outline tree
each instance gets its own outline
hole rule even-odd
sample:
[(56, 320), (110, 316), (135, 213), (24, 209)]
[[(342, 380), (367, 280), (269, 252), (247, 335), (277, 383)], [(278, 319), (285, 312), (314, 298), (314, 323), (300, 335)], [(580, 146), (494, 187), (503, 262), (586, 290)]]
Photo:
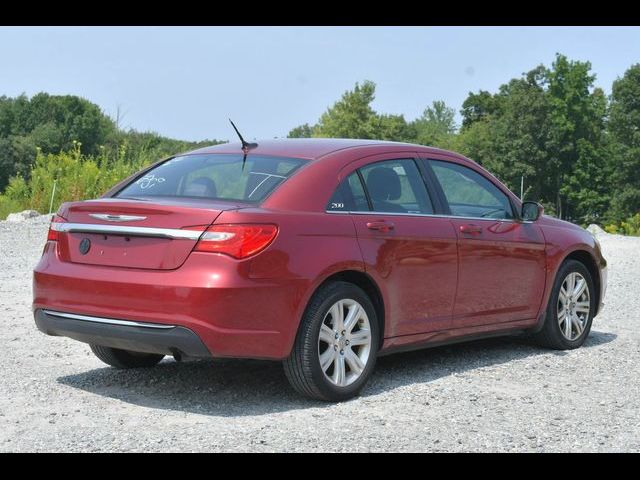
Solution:
[(349, 138), (357, 138), (368, 139), (376, 137), (375, 132), (377, 124), (375, 113), (370, 105), (375, 97), (375, 84), (370, 81), (364, 81), (362, 85), (357, 83), (352, 91), (345, 92), (340, 99), (321, 116), (318, 123), (313, 129), (313, 136), (318, 137)]
[(610, 176), (611, 174), (608, 163), (609, 156), (606, 147), (596, 145), (584, 139), (579, 139), (577, 143), (578, 158), (570, 175), (565, 180), (562, 191), (566, 197), (568, 204), (572, 206), (571, 216), (582, 224), (603, 223), (608, 219), (608, 210), (610, 202), (611, 188)]
[(10, 178), (15, 175), (27, 176), (33, 158), (34, 160), (37, 150), (28, 137), (12, 136), (4, 137), (0, 137), (0, 192), (8, 183)]
[(488, 169), (515, 191), (519, 191), (522, 176), (527, 179), (527, 198), (544, 202), (548, 196), (545, 168), (548, 158), (545, 146), (548, 134), (547, 124), (548, 104), (544, 88), (544, 68), (538, 67), (519, 78), (514, 79), (500, 87), (498, 93), (492, 95), (486, 92), (470, 95), (463, 105), (463, 126), (456, 145), (462, 152)]
[[(592, 87), (596, 76), (590, 73), (591, 67), (590, 62), (570, 61), (565, 56), (558, 54), (555, 61), (547, 74), (548, 90), (550, 109), (549, 121), (551, 125), (550, 136), (548, 146), (551, 157), (550, 167), (553, 174), (557, 198), (556, 203), (558, 214), (561, 218), (577, 219), (592, 214), (581, 209), (578, 203), (570, 201), (572, 179), (581, 164), (586, 161), (580, 155), (588, 155), (591, 159), (601, 154), (606, 108), (606, 99), (601, 89)], [(581, 188), (592, 188), (589, 184), (581, 185)]]
[(373, 139), (414, 142), (416, 137), (415, 127), (406, 121), (403, 115), (381, 114), (374, 111), (371, 104), (375, 98), (375, 83), (365, 80), (362, 84), (356, 83), (354, 89), (346, 92), (321, 116), (317, 124), (311, 126), (305, 123), (291, 130), (288, 135), (289, 138), (323, 137)]
[(287, 136), (289, 138), (308, 138), (312, 137), (313, 132), (313, 128), (307, 123), (299, 126), (292, 129)]
[(614, 81), (610, 101), (608, 128), (610, 138), (612, 145), (609, 160), (611, 167), (612, 193), (611, 219), (619, 220), (640, 212), (640, 64), (635, 64), (626, 71), (622, 77)]
[(371, 133), (371, 138), (382, 140), (404, 142), (415, 142), (415, 130), (411, 125), (407, 123), (403, 115), (375, 114), (369, 119), (368, 126)]
[(4, 189), (10, 177), (16, 174), (27, 175), (35, 159), (36, 147), (40, 148), (43, 153), (52, 153), (72, 149), (74, 139), (81, 144), (83, 153), (96, 154), (100, 146), (109, 142), (116, 132), (114, 124), (95, 104), (76, 96), (54, 96), (44, 93), (38, 93), (30, 99), (24, 95), (14, 98), (0, 97), (0, 164), (3, 168), (0, 172), (0, 192)]
[(116, 158), (121, 150), (126, 153), (126, 159), (132, 161), (141, 156), (148, 158), (152, 156), (160, 158), (196, 147), (218, 143), (217, 141), (193, 142), (185, 142), (166, 138), (154, 133), (118, 130), (114, 121), (104, 114), (98, 106), (82, 98), (70, 95), (60, 96), (39, 93), (30, 98), (24, 95), (14, 98), (4, 96), (0, 97), (0, 192), (2, 192), (12, 176), (19, 175), (28, 180), (38, 149), (44, 154), (64, 152), (79, 148), (81, 154), (92, 155), (107, 153)]
[(431, 106), (426, 108), (421, 116), (412, 123), (416, 143), (444, 148), (450, 148), (456, 131), (455, 116), (455, 109), (446, 106), (445, 102), (441, 101), (434, 101)]
[(499, 108), (497, 99), (493, 95), (486, 91), (481, 90), (476, 94), (470, 92), (467, 98), (463, 103), (461, 113), (463, 118), (462, 127), (467, 128), (477, 121), (484, 120), (489, 116), (497, 113)]
[(527, 197), (552, 207), (559, 217), (583, 222), (600, 217), (608, 207), (608, 185), (606, 181), (604, 163), (607, 153), (604, 125), (606, 110), (606, 99), (601, 89), (592, 87), (595, 77), (590, 71), (591, 65), (587, 62), (571, 61), (562, 55), (557, 55), (551, 67), (538, 66), (520, 77), (502, 85), (496, 95), (483, 91), (469, 96), (462, 106), (463, 126), (456, 144), (466, 154), (477, 160), (493, 172), (515, 191), (519, 190), (521, 176), (525, 177)]

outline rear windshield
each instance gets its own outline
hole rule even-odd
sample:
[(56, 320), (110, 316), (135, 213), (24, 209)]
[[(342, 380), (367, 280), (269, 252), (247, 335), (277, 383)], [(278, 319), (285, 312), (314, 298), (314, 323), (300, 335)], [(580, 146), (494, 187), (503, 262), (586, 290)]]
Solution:
[(253, 155), (248, 155), (243, 162), (243, 155), (202, 154), (204, 155), (186, 155), (173, 158), (148, 171), (118, 192), (115, 196), (121, 198), (161, 196), (172, 197), (191, 197), (257, 203), (266, 198), (276, 187), (287, 179), (304, 162), (298, 159)]

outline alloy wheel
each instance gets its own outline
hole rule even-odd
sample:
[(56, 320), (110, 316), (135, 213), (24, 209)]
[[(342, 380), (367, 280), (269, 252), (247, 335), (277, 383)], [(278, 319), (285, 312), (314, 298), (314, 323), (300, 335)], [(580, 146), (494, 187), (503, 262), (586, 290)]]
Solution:
[(321, 368), (326, 378), (335, 386), (342, 387), (350, 385), (360, 377), (366, 366), (371, 352), (371, 345), (372, 337), (369, 319), (363, 305), (352, 299), (341, 299), (332, 305), (323, 319), (318, 340), (318, 353)]
[(558, 297), (557, 314), (558, 323), (562, 334), (567, 340), (573, 341), (581, 336), (588, 322), (590, 310), (590, 293), (587, 281), (579, 272), (571, 272), (565, 278), (561, 285)]

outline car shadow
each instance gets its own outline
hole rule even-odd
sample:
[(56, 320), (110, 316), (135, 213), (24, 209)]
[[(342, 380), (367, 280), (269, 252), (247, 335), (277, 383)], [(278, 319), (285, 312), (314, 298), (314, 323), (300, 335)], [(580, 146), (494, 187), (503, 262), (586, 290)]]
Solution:
[[(57, 378), (59, 383), (98, 395), (145, 407), (180, 411), (220, 417), (260, 415), (277, 412), (321, 407), (328, 404), (303, 398), (290, 387), (279, 362), (248, 360), (208, 360), (180, 363), (167, 358), (156, 367), (148, 369), (119, 370), (107, 367)], [(566, 352), (543, 349), (516, 337), (502, 337), (379, 357), (376, 371), (359, 398), (380, 394), (401, 386), (418, 383), (428, 383), (447, 376), (542, 354), (566, 355)], [(618, 335), (593, 330), (582, 348), (590, 348), (613, 341)]]

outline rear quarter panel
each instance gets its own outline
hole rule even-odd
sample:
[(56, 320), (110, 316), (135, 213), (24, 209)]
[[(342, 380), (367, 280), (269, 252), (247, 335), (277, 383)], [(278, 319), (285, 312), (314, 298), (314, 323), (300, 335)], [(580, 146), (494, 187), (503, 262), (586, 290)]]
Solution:
[(284, 357), (288, 354), (293, 345), (299, 324), (307, 304), (313, 293), (322, 282), (335, 273), (346, 270), (364, 271), (362, 257), (356, 240), (353, 222), (348, 215), (331, 215), (324, 212), (296, 212), (277, 210), (250, 208), (222, 213), (215, 223), (275, 223), (280, 228), (277, 237), (267, 249), (248, 262), (247, 279), (254, 282), (286, 287), (285, 291), (293, 294), (273, 296), (262, 303), (244, 305), (239, 316), (245, 318), (249, 327), (255, 314), (260, 315), (282, 335)]

